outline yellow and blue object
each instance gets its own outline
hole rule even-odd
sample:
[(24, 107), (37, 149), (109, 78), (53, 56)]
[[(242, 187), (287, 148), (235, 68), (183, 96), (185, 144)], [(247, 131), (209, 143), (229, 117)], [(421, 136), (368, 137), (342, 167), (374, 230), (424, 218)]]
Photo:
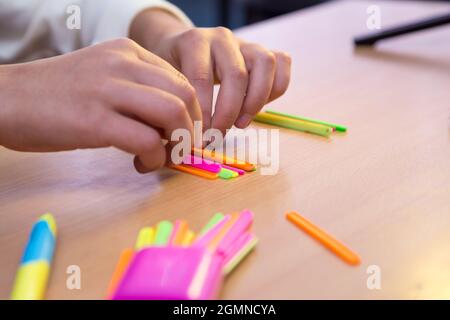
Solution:
[(55, 246), (57, 230), (55, 219), (51, 214), (48, 213), (41, 216), (33, 227), (17, 273), (11, 297), (14, 300), (40, 300), (44, 298), (46, 288), (50, 272), (50, 268)]

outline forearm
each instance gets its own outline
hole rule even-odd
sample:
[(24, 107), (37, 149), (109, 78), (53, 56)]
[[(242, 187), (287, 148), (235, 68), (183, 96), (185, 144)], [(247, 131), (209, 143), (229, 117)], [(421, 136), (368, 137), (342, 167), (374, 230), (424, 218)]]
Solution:
[(0, 146), (7, 146), (8, 135), (11, 135), (10, 128), (10, 124), (8, 119), (10, 119), (10, 104), (11, 104), (9, 96), (16, 93), (16, 88), (14, 88), (14, 84), (11, 83), (13, 79), (15, 79), (17, 75), (15, 71), (14, 71), (17, 65), (0, 65)]
[(4, 126), (3, 121), (5, 117), (4, 113), (5, 111), (5, 101), (4, 97), (5, 85), (5, 80), (7, 75), (5, 73), (5, 69), (3, 65), (0, 65), (0, 146), (4, 145), (3, 144), (2, 142), (4, 138), (4, 133), (3, 133), (5, 125)]

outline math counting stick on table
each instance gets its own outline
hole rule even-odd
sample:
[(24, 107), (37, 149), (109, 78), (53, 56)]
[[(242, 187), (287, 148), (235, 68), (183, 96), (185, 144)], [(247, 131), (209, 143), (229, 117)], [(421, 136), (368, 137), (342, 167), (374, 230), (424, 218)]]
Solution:
[(185, 235), (188, 230), (188, 226), (185, 220), (177, 220), (173, 229), (169, 243), (171, 245), (182, 245)]
[(121, 254), (118, 262), (114, 271), (107, 290), (107, 295), (108, 299), (110, 299), (114, 293), (126, 270), (134, 255), (134, 253), (133, 249), (129, 248), (123, 250)]
[(207, 246), (214, 238), (220, 231), (223, 226), (227, 223), (230, 218), (231, 220), (231, 214), (230, 216), (229, 214), (224, 216), (222, 220), (221, 220), (209, 230), (197, 238), (195, 242), (194, 243), (195, 246)]
[(298, 120), (284, 117), (264, 112), (260, 112), (254, 117), (254, 121), (273, 125), (295, 130), (300, 131), (311, 133), (322, 136), (327, 137), (333, 132), (333, 128), (327, 126)]
[(300, 120), (309, 122), (323, 125), (331, 127), (340, 132), (346, 132), (347, 130), (346, 126), (331, 123), (327, 122), (299, 116), (293, 115), (288, 114), (272, 110), (266, 110), (267, 113), (278, 115), (284, 117)]
[(245, 258), (256, 246), (258, 242), (257, 238), (251, 234), (247, 233), (242, 237), (242, 241), (236, 244), (236, 251), (230, 253), (230, 257), (225, 260), (224, 273), (226, 275), (230, 274)]
[(215, 173), (219, 173), (222, 169), (220, 164), (209, 161), (200, 157), (199, 157), (192, 155), (187, 155), (184, 159), (183, 164), (199, 169)]
[(172, 222), (166, 221), (165, 220), (158, 223), (155, 236), (155, 241), (154, 239), (153, 245), (158, 246), (164, 246), (168, 244), (173, 228)]
[(192, 230), (188, 230), (185, 234), (182, 241), (181, 245), (184, 246), (188, 246), (192, 244), (195, 239), (196, 235), (195, 234)]
[(234, 224), (230, 228), (223, 238), (219, 241), (217, 248), (218, 252), (226, 253), (232, 246), (234, 242), (238, 240), (241, 235), (245, 233), (249, 229), (253, 222), (253, 213), (248, 210), (243, 210), (238, 216)]
[(213, 251), (216, 250), (216, 249), (222, 240), (227, 234), (233, 226), (238, 220), (239, 218), (239, 214), (237, 213), (233, 213), (230, 218), (220, 229), (217, 233), (211, 240), (208, 244), (208, 248)]
[(286, 218), (295, 225), (302, 230), (318, 241), (324, 246), (335, 254), (349, 264), (354, 265), (358, 265), (360, 262), (360, 258), (348, 248), (341, 243), (337, 240), (316, 226), (306, 219), (295, 212), (290, 212), (286, 214)]
[(216, 213), (207, 223), (202, 229), (199, 234), (200, 235), (202, 235), (208, 231), (220, 221), (223, 219), (224, 215), (221, 213)]
[(221, 166), (222, 168), (230, 170), (235, 172), (239, 175), (244, 175), (245, 173), (245, 171), (241, 169), (235, 168), (230, 166), (224, 165), (226, 164), (221, 164)]
[(222, 168), (219, 173), (219, 177), (223, 179), (228, 180), (236, 177), (240, 175), (236, 172), (228, 169)]
[(216, 161), (220, 163), (221, 164), (225, 164), (248, 172), (257, 170), (255, 165), (241, 160), (228, 157), (227, 156), (215, 151), (211, 151), (207, 149), (201, 149), (193, 148), (192, 150), (194, 153), (210, 160)]
[(170, 165), (169, 167), (174, 169), (177, 170), (192, 174), (198, 176), (208, 179), (217, 179), (219, 174), (211, 172), (192, 167), (192, 166), (181, 164), (178, 165)]
[(135, 249), (138, 250), (143, 249), (141, 248), (147, 247), (152, 245), (154, 240), (155, 232), (154, 228), (150, 227), (145, 227), (141, 229), (140, 229), (135, 246)]
[(235, 257), (238, 253), (246, 244), (251, 239), (253, 235), (249, 232), (244, 232), (232, 245), (223, 255), (224, 255), (224, 264), (228, 263), (231, 260)]

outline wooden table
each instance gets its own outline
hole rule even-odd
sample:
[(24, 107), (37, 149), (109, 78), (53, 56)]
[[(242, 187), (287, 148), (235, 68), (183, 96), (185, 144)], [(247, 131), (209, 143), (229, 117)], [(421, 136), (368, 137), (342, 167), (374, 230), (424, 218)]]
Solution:
[[(0, 299), (8, 297), (19, 261), (31, 227), (38, 215), (48, 211), (53, 212), (59, 225), (57, 249), (47, 295), (49, 299), (102, 298), (121, 249), (133, 245), (139, 229), (163, 219), (185, 218), (198, 230), (212, 214), (218, 211), (227, 213), (244, 208), (252, 209), (256, 215), (254, 231), (261, 238), (258, 247), (227, 280), (222, 295), (223, 299), (398, 298), (450, 298), (450, 27), (444, 27), (381, 43), (377, 49), (353, 50), (352, 37), (366, 32), (366, 9), (371, 2), (334, 2), (238, 30), (241, 37), (292, 53), (294, 59), (292, 85), (284, 98), (274, 103), (271, 107), (284, 111), (345, 124), (350, 132), (328, 139), (286, 130), (280, 131), (281, 169), (276, 176), (264, 176), (256, 173), (231, 181), (211, 181), (167, 170), (147, 175), (137, 175), (132, 167), (130, 156), (112, 149), (43, 154), (17, 153), (0, 148)], [(284, 215), (287, 210), (297, 210), (350, 246), (362, 256), (360, 267), (349, 267), (286, 221)], [(379, 2), (384, 26), (437, 14), (450, 9), (448, 4), (403, 2)], [(81, 266), (81, 290), (66, 290), (66, 270), (69, 265)], [(369, 265), (378, 265), (381, 271), (381, 290), (369, 290), (366, 284)]]

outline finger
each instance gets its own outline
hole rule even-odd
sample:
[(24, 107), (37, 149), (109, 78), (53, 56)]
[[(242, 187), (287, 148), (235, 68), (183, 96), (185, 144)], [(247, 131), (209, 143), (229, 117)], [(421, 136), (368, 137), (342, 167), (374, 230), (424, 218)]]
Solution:
[(150, 64), (142, 62), (134, 62), (127, 67), (128, 71), (131, 75), (131, 79), (139, 83), (150, 87), (154, 87), (170, 93), (182, 99), (186, 106), (192, 121), (202, 121), (202, 113), (195, 89), (186, 78), (182, 78), (172, 71)]
[(147, 50), (134, 41), (128, 38), (120, 38), (104, 42), (104, 45), (111, 48), (113, 52), (122, 54), (126, 53), (125, 56), (130, 55), (136, 57), (145, 62), (151, 64), (155, 65), (171, 70), (176, 70), (170, 63), (161, 58)]
[[(151, 65), (160, 67), (168, 72), (174, 76), (180, 83), (184, 83), (188, 84), (189, 80), (178, 70), (175, 67), (165, 60), (152, 53), (136, 43), (133, 47), (138, 58), (142, 61), (146, 63)], [(194, 97), (192, 93), (196, 94), (197, 93), (192, 91), (187, 84), (183, 90), (181, 99), (188, 97), (188, 100), (194, 100), (193, 103), (194, 105), (192, 109), (190, 108), (189, 110), (194, 121), (202, 121), (200, 109), (198, 105), (199, 103), (196, 96)], [(168, 90), (170, 86), (166, 86), (165, 90)]]
[(99, 136), (101, 143), (105, 146), (113, 146), (124, 151), (137, 156), (139, 165), (135, 168), (141, 173), (155, 170), (161, 167), (165, 164), (166, 156), (166, 152), (162, 142), (161, 137), (156, 130), (139, 122), (114, 112), (110, 112), (112, 113), (104, 119), (104, 125), (99, 128)]
[(198, 40), (193, 43), (189, 43), (190, 48), (181, 48), (186, 54), (180, 56), (181, 70), (195, 89), (201, 108), (202, 113), (203, 129), (205, 130), (211, 128), (212, 104), (213, 100), (214, 76), (209, 43), (205, 41)]
[(291, 57), (287, 53), (281, 52), (274, 52), (276, 59), (276, 67), (275, 78), (271, 93), (269, 98), (269, 102), (276, 99), (285, 93), (289, 85), (291, 73)]
[(241, 46), (241, 51), (244, 57), (248, 69), (250, 73), (247, 94), (245, 98), (244, 103), (237, 120), (234, 124), (239, 128), (243, 128), (247, 127), (253, 118), (262, 108), (267, 103), (271, 93), (275, 75), (276, 59), (275, 54), (258, 45), (249, 44)]
[(162, 68), (166, 69), (175, 73), (180, 77), (186, 80), (186, 79), (183, 74), (182, 74), (173, 66), (170, 63), (156, 55), (152, 53), (138, 44), (136, 42), (132, 41), (134, 43), (132, 46), (138, 58), (143, 61), (147, 63), (159, 66)]
[(183, 101), (178, 97), (160, 89), (130, 82), (116, 80), (110, 82), (106, 98), (108, 103), (115, 106), (116, 110), (125, 115), (133, 117), (152, 127), (159, 128), (164, 130), (164, 138), (171, 140), (172, 132), (178, 129), (187, 129), (192, 137), (193, 131), (192, 120)]
[(212, 46), (212, 51), (217, 75), (220, 81), (220, 88), (212, 121), (212, 127), (219, 129), (224, 133), (234, 124), (241, 109), (247, 89), (248, 81), (248, 72), (246, 68), (244, 59), (240, 51), (238, 43), (232, 36), (231, 31), (221, 31), (222, 35)]

